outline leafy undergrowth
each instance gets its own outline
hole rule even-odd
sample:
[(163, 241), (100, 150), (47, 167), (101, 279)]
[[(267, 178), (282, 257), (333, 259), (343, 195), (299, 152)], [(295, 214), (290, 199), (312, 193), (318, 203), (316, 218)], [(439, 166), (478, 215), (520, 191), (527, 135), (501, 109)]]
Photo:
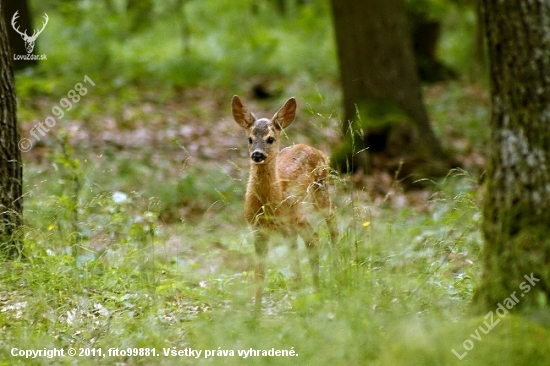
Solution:
[[(284, 246), (271, 248), (262, 318), (253, 317), (253, 248), (249, 231), (242, 218), (242, 203), (247, 173), (244, 137), (228, 116), (227, 94), (205, 99), (203, 90), (160, 103), (130, 98), (125, 104), (100, 106), (100, 97), (90, 95), (64, 124), (60, 124), (25, 154), (25, 202), (24, 259), (1, 265), (2, 286), (0, 290), (0, 364), (236, 364), (387, 365), (496, 364), (494, 354), (499, 352), (498, 364), (517, 364), (523, 355), (529, 355), (529, 364), (543, 364), (550, 333), (537, 322), (510, 315), (480, 342), (469, 337), (484, 320), (468, 316), (468, 307), (480, 274), (481, 245), (478, 178), (480, 141), (459, 133), (464, 125), (473, 126), (487, 116), (481, 111), (464, 115), (481, 91), (474, 86), (463, 88), (452, 84), (427, 91), (431, 110), (437, 117), (442, 104), (457, 99), (464, 103), (447, 105), (457, 116), (452, 127), (444, 128), (449, 121), (434, 121), (444, 141), (450, 141), (469, 170), (451, 171), (446, 178), (421, 191), (406, 192), (388, 175), (335, 177), (332, 194), (336, 203), (339, 240), (333, 248), (328, 244), (326, 229), (320, 228), (323, 251), (320, 292), (312, 292), (305, 250), (301, 249), (304, 283), (296, 284), (287, 262), (289, 253)], [(288, 131), (290, 141), (314, 143), (327, 151), (331, 141), (337, 139), (337, 119), (329, 107), (317, 109), (306, 101), (299, 120)], [(13, 348), (23, 349), (102, 349), (86, 356), (27, 359), (13, 356)], [(29, 131), (54, 102), (46, 98), (21, 111), (23, 131)], [(189, 350), (201, 351), (200, 357), (164, 355)], [(254, 105), (259, 110), (273, 111), (278, 103)], [(127, 351), (127, 355), (108, 353), (111, 348)], [(155, 349), (155, 357), (142, 348)], [(451, 350), (465, 356), (462, 361)]]

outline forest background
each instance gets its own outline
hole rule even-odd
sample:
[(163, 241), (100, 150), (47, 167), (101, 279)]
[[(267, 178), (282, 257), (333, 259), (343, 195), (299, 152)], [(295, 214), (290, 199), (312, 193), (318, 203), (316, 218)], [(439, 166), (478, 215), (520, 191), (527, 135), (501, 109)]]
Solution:
[[(47, 57), (34, 63), (16, 62), (15, 79), (20, 137), (30, 140), (21, 150), (24, 164), (24, 233), (21, 258), (0, 265), (0, 345), (1, 365), (29, 362), (13, 355), (13, 349), (102, 349), (79, 358), (39, 358), (39, 364), (236, 364), (377, 364), (382, 365), (547, 364), (550, 344), (547, 313), (524, 316), (494, 312), (499, 323), (486, 334), (478, 331), (488, 318), (472, 311), (471, 301), (483, 275), (482, 198), (490, 119), (490, 93), (478, 1), (428, 0), (404, 2), (422, 97), (431, 129), (448, 157), (447, 165), (434, 171), (410, 165), (405, 157), (393, 153), (388, 125), (373, 127), (363, 140), (371, 147), (384, 135), (383, 147), (354, 162), (354, 167), (334, 166), (332, 191), (340, 237), (335, 250), (330, 250), (326, 229), (320, 228), (323, 251), (320, 292), (314, 294), (307, 271), (304, 285), (294, 286), (284, 246), (271, 249), (263, 315), (259, 321), (252, 313), (253, 257), (252, 237), (241, 212), (248, 172), (247, 139), (230, 115), (230, 98), (238, 93), (258, 115), (271, 116), (290, 95), (298, 99), (298, 118), (287, 131), (283, 145), (306, 142), (337, 158), (348, 137), (345, 122), (353, 117), (346, 108), (332, 5), (327, 0), (173, 0), (27, 1), (32, 29), (39, 29), (47, 13), (48, 23), (37, 39), (35, 54)], [(271, 350), (294, 350), (292, 357), (239, 357), (238, 350)], [(163, 350), (203, 350), (203, 358), (164, 357)], [(109, 348), (138, 349), (137, 354), (102, 357)], [(56, 120), (44, 135), (36, 130), (49, 116)], [(139, 348), (156, 348), (157, 357), (139, 353)], [(10, 33), (13, 13), (3, 14)], [(386, 117), (403, 122), (401, 114), (384, 113)], [(307, 255), (301, 250), (305, 270)]]

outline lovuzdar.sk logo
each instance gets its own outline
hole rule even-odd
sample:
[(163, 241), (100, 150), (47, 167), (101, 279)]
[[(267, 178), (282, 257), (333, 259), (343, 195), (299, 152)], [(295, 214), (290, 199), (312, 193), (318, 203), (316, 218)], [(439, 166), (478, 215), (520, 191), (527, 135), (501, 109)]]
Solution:
[(34, 29), (32, 36), (28, 36), (26, 28), (24, 32), (19, 31), (19, 26), (16, 25), (16, 21), (19, 16), (17, 10), (12, 17), (11, 24), (14, 30), (19, 34), (20, 34), (25, 43), (25, 46), (27, 53), (26, 55), (18, 55), (14, 54), (14, 60), (43, 60), (47, 59), (45, 54), (41, 55), (35, 55), (32, 53), (34, 48), (36, 39), (42, 32), (46, 26), (49, 19), (47, 14), (44, 15), (45, 22), (43, 22), (42, 28), (38, 31)]

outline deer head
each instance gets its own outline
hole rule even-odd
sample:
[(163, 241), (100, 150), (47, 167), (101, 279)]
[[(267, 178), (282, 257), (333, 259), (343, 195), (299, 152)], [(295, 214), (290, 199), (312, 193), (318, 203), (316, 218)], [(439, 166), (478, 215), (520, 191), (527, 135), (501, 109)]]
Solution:
[(44, 16), (45, 20), (42, 27), (39, 31), (34, 30), (32, 36), (28, 36), (26, 32), (27, 30), (23, 32), (19, 31), (19, 27), (15, 24), (16, 20), (19, 16), (18, 15), (18, 11), (16, 11), (12, 18), (11, 24), (13, 28), (17, 33), (21, 35), (25, 43), (25, 47), (27, 51), (27, 53), (31, 53), (33, 51), (36, 39), (38, 36), (44, 29), (47, 24), (49, 19), (46, 13)]
[(264, 164), (269, 162), (272, 158), (276, 156), (279, 150), (279, 138), (283, 129), (289, 126), (293, 121), (295, 117), (296, 107), (296, 102), (294, 98), (290, 98), (271, 119), (263, 118), (257, 119), (243, 104), (238, 96), (234, 96), (232, 100), (232, 111), (235, 121), (243, 128), (247, 131), (249, 144), (250, 156), (253, 164)]

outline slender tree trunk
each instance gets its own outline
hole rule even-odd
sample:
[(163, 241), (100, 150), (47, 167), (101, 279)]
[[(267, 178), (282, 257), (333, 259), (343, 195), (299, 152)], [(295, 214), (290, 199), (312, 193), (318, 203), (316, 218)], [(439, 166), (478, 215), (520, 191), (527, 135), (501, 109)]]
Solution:
[[(18, 147), (19, 137), (16, 119), (16, 104), (13, 71), (9, 58), (9, 50), (7, 30), (3, 17), (0, 17), (0, 256), (13, 258), (20, 254), (20, 244), (18, 236), (18, 231), (22, 222), (22, 169), (21, 154)], [(3, 1), (0, 1), (0, 13), (4, 12)]]
[(411, 25), (411, 29), (413, 42), (413, 49), (416, 61), (419, 76), (422, 81), (434, 83), (439, 81), (458, 78), (456, 72), (439, 60), (437, 53), (437, 47), (441, 34), (441, 20), (435, 20), (428, 17), (421, 11), (416, 11), (416, 6), (410, 2), (407, 11), (407, 17)]
[(142, 31), (151, 27), (153, 23), (153, 16), (154, 4), (152, 0), (127, 0), (127, 13), (131, 21), (130, 24), (130, 31), (133, 32)]
[[(344, 122), (343, 126), (344, 142), (333, 154), (332, 159), (334, 166), (340, 170), (350, 170), (350, 164), (366, 168), (372, 164), (394, 169), (401, 163), (405, 174), (425, 173), (429, 175), (446, 174), (450, 166), (448, 158), (430, 126), (428, 117), (422, 98), (419, 79), (403, 0), (331, 0), (333, 11), (341, 74), (344, 103)], [(367, 148), (371, 157), (375, 155), (386, 156), (376, 164), (376, 159), (357, 159), (362, 155), (356, 153)], [(444, 162), (443, 167), (434, 162)]]
[[(550, 34), (550, 1), (508, 0), (483, 0), (483, 16), (489, 56), (492, 103), (490, 155), (488, 165), (483, 217), (483, 231), (485, 238), (484, 258), (485, 272), (473, 300), (484, 309), (491, 309), (513, 293), (520, 301), (514, 308), (532, 308), (541, 307), (548, 303), (550, 295)], [(530, 287), (529, 292), (521, 287), (522, 282)]]

